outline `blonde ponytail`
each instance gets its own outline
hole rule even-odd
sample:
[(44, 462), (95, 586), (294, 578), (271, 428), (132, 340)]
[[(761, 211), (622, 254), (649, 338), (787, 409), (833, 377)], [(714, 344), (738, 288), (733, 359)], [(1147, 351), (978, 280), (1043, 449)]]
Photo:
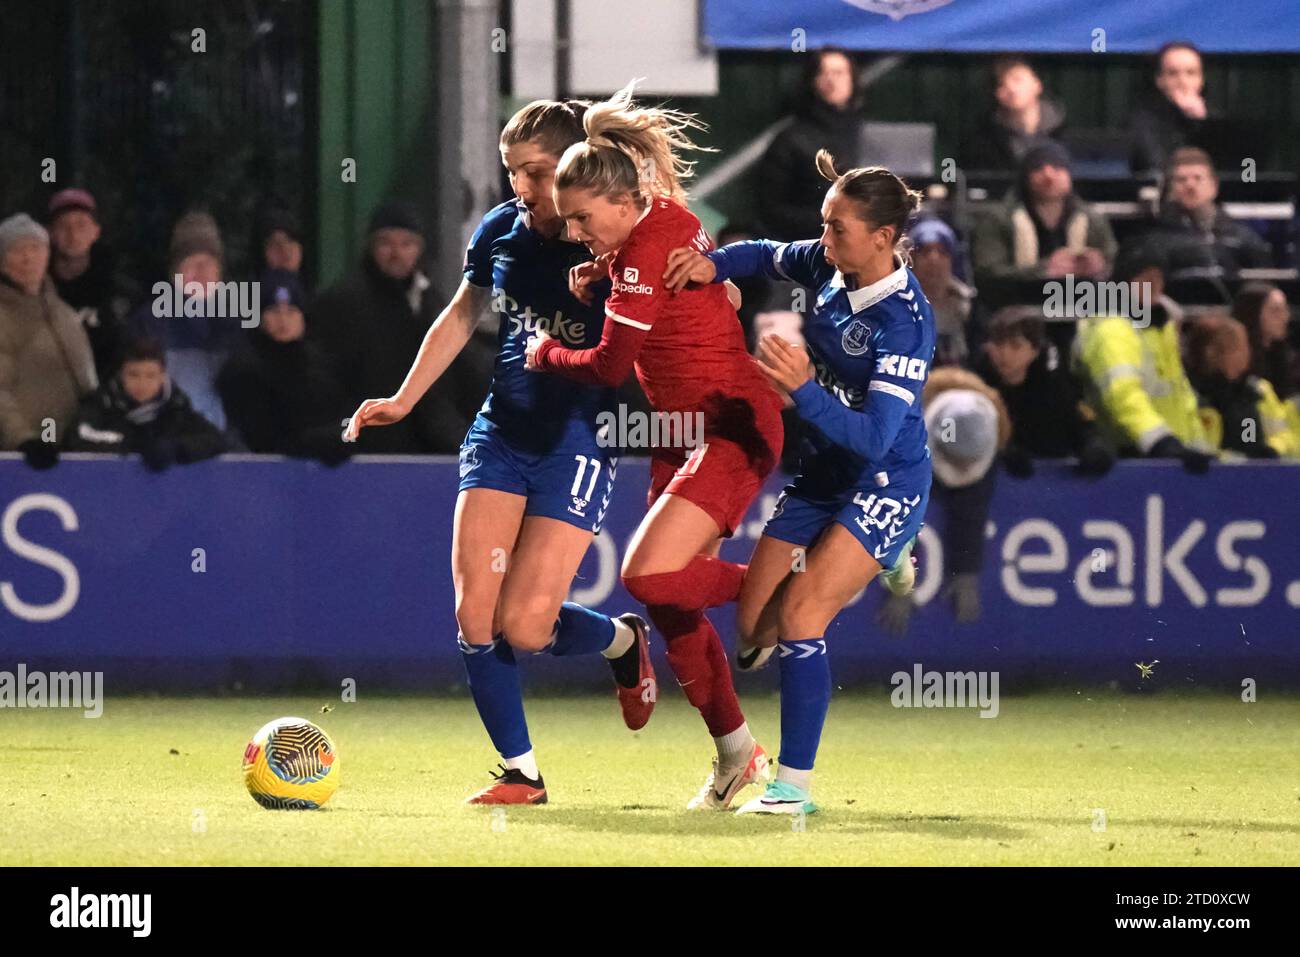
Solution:
[(587, 188), (602, 196), (636, 193), (647, 202), (659, 197), (684, 203), (687, 195), (681, 183), (693, 174), (694, 163), (679, 156), (677, 151), (713, 151), (692, 142), (688, 130), (707, 128), (695, 115), (663, 108), (635, 106), (632, 98), (637, 80), (633, 80), (611, 98), (590, 106), (582, 117), (586, 140), (567, 149), (557, 167), (556, 188)]

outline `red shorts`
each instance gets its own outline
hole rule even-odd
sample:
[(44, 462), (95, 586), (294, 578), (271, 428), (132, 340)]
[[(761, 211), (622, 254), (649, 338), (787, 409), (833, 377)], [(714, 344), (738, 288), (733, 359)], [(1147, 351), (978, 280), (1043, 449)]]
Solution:
[(651, 458), (651, 478), (646, 507), (650, 507), (663, 494), (677, 495), (703, 509), (716, 523), (725, 538), (733, 535), (770, 473), (780, 460), (784, 436), (779, 402), (759, 401), (754, 404), (755, 413), (747, 428), (739, 431), (727, 426), (715, 432), (706, 426), (703, 441), (692, 449), (657, 449)]

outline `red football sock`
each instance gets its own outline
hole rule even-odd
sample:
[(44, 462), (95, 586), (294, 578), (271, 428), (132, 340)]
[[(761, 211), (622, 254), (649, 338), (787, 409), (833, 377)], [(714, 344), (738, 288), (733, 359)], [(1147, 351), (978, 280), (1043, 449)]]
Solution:
[(704, 717), (713, 737), (720, 737), (738, 729), (745, 721), (733, 683), (731, 669), (725, 650), (715, 629), (710, 625), (711, 638), (707, 647), (709, 655), (713, 680), (709, 714)]
[(683, 612), (670, 606), (652, 605), (647, 608), (649, 616), (666, 640), (669, 663), (688, 700), (700, 712), (712, 737), (720, 737), (738, 728), (744, 719), (730, 679), (729, 666), (716, 631), (701, 611)]
[(683, 611), (701, 610), (735, 601), (739, 593), (747, 568), (745, 564), (729, 562), (708, 556), (696, 556), (682, 569), (671, 572), (624, 578), (624, 585), (631, 594), (647, 606), (664, 605)]

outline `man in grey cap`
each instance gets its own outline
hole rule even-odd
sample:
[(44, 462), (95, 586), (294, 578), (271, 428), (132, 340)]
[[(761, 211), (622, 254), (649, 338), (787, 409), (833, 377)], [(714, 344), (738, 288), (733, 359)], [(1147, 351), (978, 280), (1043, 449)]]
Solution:
[(47, 274), (50, 255), (49, 238), (46, 229), (25, 214), (16, 214), (0, 223), (0, 451), (21, 450), (31, 466), (45, 469), (57, 463), (57, 450), (65, 429), (74, 417), (81, 396), (95, 389), (98, 383), (90, 343), (74, 311), (59, 298)]

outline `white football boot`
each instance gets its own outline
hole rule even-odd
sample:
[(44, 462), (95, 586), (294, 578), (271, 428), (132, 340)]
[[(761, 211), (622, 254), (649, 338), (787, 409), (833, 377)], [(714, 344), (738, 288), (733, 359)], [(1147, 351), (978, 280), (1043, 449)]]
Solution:
[(738, 793), (750, 784), (765, 782), (770, 778), (769, 759), (761, 746), (756, 743), (749, 760), (745, 765), (720, 770), (716, 757), (713, 762), (713, 769), (698, 794), (687, 803), (687, 810), (727, 810)]

